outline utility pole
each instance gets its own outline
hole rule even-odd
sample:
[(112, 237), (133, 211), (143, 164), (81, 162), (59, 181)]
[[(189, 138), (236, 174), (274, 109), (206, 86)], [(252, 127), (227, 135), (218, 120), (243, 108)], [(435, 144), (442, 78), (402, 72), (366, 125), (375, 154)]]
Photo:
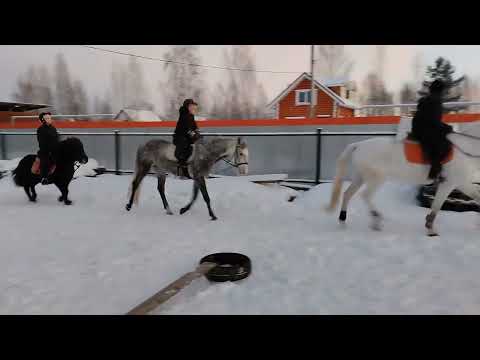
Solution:
[(314, 106), (314, 45), (311, 45), (311, 73), (310, 71), (311, 79), (310, 98), (310, 109), (309, 118), (312, 119), (315, 117)]

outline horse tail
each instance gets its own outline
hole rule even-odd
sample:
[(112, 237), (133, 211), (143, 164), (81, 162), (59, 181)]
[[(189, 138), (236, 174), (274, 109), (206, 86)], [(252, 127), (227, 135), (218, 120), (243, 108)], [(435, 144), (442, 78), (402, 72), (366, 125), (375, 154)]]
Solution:
[(338, 158), (337, 163), (336, 175), (334, 180), (331, 198), (330, 203), (326, 208), (327, 212), (333, 212), (336, 208), (339, 201), (340, 195), (342, 188), (343, 182), (343, 178), (345, 177), (347, 169), (347, 164), (350, 160), (353, 153), (357, 149), (357, 144), (353, 143), (346, 147), (346, 148)]
[(15, 185), (19, 187), (23, 187), (25, 182), (24, 176), (21, 175), (23, 175), (22, 172), (21, 163), (19, 163), (19, 165), (13, 170), (11, 172)]

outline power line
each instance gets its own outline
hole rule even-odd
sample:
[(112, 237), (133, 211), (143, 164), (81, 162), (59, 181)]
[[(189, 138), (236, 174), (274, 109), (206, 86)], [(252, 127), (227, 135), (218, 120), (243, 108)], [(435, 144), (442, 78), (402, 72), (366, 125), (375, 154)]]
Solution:
[(255, 72), (264, 73), (287, 74), (299, 74), (303, 72), (285, 71), (277, 71), (263, 70), (247, 69), (227, 67), (212, 65), (199, 64), (183, 62), (158, 58), (139, 55), (118, 51), (101, 48), (92, 46), (84, 45), (80, 45), (80, 46), (91, 49), (105, 52), (134, 57), (149, 60), (182, 65), (201, 67), (216, 69), (234, 71)]

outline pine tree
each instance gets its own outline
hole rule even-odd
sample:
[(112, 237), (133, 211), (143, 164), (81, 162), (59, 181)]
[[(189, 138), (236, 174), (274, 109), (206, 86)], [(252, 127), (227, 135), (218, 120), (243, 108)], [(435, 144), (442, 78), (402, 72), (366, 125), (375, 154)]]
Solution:
[[(455, 69), (448, 60), (442, 57), (438, 57), (435, 62), (435, 66), (428, 66), (426, 73), (427, 79), (423, 83), (423, 89), (419, 91), (420, 96), (424, 96), (428, 94), (428, 88), (433, 81), (438, 79), (443, 81), (445, 83), (446, 89), (443, 100), (445, 102), (453, 102), (458, 101), (462, 98), (461, 85), (465, 79), (465, 75), (455, 79), (454, 78)], [(450, 107), (445, 111), (457, 111), (465, 108), (465, 106), (458, 106), (454, 108)]]

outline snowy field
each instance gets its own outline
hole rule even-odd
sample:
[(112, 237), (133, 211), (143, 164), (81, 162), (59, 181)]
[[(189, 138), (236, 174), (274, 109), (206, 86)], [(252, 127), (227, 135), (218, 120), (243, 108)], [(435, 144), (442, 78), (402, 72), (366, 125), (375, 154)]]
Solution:
[(156, 186), (156, 179), (149, 177), (144, 182), (139, 206), (126, 213), (124, 208), (130, 176), (103, 175), (96, 178), (80, 177), (72, 182), (69, 192), (74, 203), (70, 208), (57, 202), (58, 190), (53, 186), (37, 186), (38, 203), (29, 203), (21, 188), (15, 188), (10, 177), (0, 179), (0, 314), (123, 314), (186, 272), (192, 271), (204, 255), (221, 251), (245, 253), (252, 259), (252, 275), (241, 282), (209, 284), (205, 278), (199, 279), (158, 309), (155, 314), (480, 314), (480, 249), (477, 213), (442, 213), (438, 219), (439, 238), (426, 238), (423, 225), (427, 209), (417, 207), (414, 202), (415, 188), (387, 185), (375, 199), (386, 218), (384, 232), (371, 232), (364, 204), (357, 198), (353, 201), (347, 229), (341, 229), (335, 217), (324, 214), (322, 210), (328, 200), (331, 185), (320, 185), (308, 192), (300, 193), (294, 202), (286, 201), (294, 191), (279, 187), (257, 185), (240, 179), (224, 178), (208, 180), (208, 186), (218, 221), (211, 222), (201, 195), (190, 213), (180, 216), (178, 212), (190, 199), (191, 181), (167, 179), (167, 196), (175, 216), (165, 215)]

